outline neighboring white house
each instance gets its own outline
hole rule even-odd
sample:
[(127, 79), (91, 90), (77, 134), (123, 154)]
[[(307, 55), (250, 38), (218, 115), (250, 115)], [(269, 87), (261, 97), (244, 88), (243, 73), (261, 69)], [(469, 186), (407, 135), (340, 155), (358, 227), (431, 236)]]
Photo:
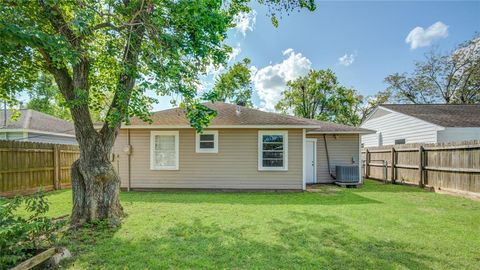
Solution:
[(22, 141), (63, 144), (77, 144), (74, 131), (74, 127), (72, 123), (31, 109), (20, 109), (20, 116), (14, 120), (12, 119), (10, 110), (0, 110), (0, 140), (9, 140)]
[(480, 140), (480, 104), (464, 105), (426, 104), (419, 105), (415, 104), (385, 104), (376, 108), (366, 119), (361, 125), (362, 128), (376, 130), (375, 134), (367, 134), (362, 136), (362, 146), (367, 147), (411, 143), (434, 143), (458, 141), (473, 140)]

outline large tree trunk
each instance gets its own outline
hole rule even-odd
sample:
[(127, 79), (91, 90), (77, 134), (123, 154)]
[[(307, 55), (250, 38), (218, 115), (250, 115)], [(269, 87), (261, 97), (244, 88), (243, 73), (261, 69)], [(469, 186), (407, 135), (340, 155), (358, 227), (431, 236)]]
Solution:
[(88, 105), (89, 87), (89, 61), (87, 51), (82, 45), (83, 36), (79, 36), (70, 27), (59, 8), (48, 4), (44, 1), (39, 0), (40, 5), (49, 19), (53, 28), (68, 41), (73, 50), (79, 54), (79, 61), (72, 64), (71, 72), (68, 67), (54, 62), (46, 50), (38, 48), (45, 61), (45, 66), (52, 74), (65, 100), (72, 103), (70, 108), (75, 128), (75, 135), (80, 147), (80, 157), (72, 166), (71, 174), (72, 178), (73, 204), (71, 226), (79, 226), (84, 223), (99, 220), (108, 220), (111, 225), (118, 225), (124, 213), (119, 201), (120, 179), (109, 159), (110, 154), (123, 118), (127, 113), (132, 90), (135, 84), (136, 75), (134, 71), (138, 65), (139, 49), (142, 43), (145, 29), (142, 20), (144, 15), (153, 11), (152, 3), (138, 5), (138, 10), (134, 10), (130, 22), (133, 26), (128, 28), (126, 43), (121, 62), (123, 69), (119, 76), (118, 86), (107, 114), (108, 119), (99, 132), (94, 129)]
[(108, 148), (106, 149), (99, 140), (96, 140), (87, 146), (88, 150), (82, 151), (79, 159), (75, 161), (71, 168), (73, 205), (71, 221), (71, 226), (80, 226), (85, 223), (97, 220), (107, 220), (110, 225), (115, 226), (119, 225), (121, 219), (124, 215), (123, 209), (119, 201), (120, 179), (114, 167), (108, 158), (110, 154)]

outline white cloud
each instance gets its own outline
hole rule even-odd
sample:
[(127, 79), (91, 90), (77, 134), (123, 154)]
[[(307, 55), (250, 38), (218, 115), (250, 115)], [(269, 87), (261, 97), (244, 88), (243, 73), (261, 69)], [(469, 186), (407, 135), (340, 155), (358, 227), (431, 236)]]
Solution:
[(232, 52), (229, 55), (228, 62), (232, 62), (236, 60), (237, 56), (241, 53), (242, 50), (241, 49), (240, 44), (237, 44), (237, 46), (232, 48)]
[(311, 68), (311, 61), (300, 53), (296, 53), (292, 48), (283, 51), (283, 55), (287, 57), (280, 63), (266, 66), (260, 69), (251, 66), (252, 76), (252, 80), (258, 95), (261, 100), (260, 108), (269, 111), (273, 111), (276, 104), (282, 97), (282, 92), (285, 90), (287, 81), (295, 79), (301, 76), (306, 75)]
[(411, 30), (405, 40), (406, 44), (410, 44), (410, 48), (413, 49), (429, 46), (435, 40), (442, 38), (446, 38), (448, 35), (448, 26), (443, 23), (439, 21), (433, 24), (426, 29), (418, 26)]
[(249, 31), (253, 31), (256, 23), (256, 17), (257, 13), (254, 9), (248, 13), (244, 13), (244, 12), (238, 14), (234, 19), (234, 23), (236, 24), (235, 28), (245, 36), (248, 30)]
[(347, 53), (338, 59), (339, 60), (339, 64), (345, 66), (349, 66), (354, 63), (355, 58), (355, 54), (347, 54)]

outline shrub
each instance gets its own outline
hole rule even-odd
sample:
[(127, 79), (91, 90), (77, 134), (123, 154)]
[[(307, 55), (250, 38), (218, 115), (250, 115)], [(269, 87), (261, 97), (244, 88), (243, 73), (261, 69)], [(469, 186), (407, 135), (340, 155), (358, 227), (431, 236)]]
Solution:
[[(43, 250), (53, 245), (56, 240), (56, 233), (58, 229), (65, 225), (64, 221), (55, 222), (50, 218), (46, 217), (45, 215), (49, 208), (49, 204), (43, 193), (39, 192), (31, 196), (25, 197), (18, 196), (12, 199), (0, 201), (0, 269), (6, 269), (13, 266)], [(19, 211), (23, 207), (26, 211)]]

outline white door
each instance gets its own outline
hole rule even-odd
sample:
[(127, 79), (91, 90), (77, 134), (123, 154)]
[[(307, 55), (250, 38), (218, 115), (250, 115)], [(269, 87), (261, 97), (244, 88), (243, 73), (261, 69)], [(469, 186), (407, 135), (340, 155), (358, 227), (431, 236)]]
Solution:
[(312, 140), (308, 139), (306, 141), (306, 165), (305, 163), (306, 169), (306, 183), (309, 184), (316, 183), (316, 140)]

